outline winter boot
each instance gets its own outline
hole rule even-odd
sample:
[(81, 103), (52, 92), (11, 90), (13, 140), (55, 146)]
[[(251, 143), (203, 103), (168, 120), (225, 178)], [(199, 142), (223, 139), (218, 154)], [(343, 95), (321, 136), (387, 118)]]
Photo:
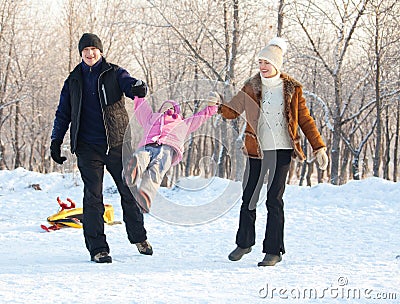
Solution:
[(230, 261), (236, 261), (240, 260), (243, 256), (244, 255), (250, 253), (252, 249), (250, 248), (252, 247), (246, 248), (242, 248), (238, 246), (237, 247), (237, 248), (230, 253), (228, 257)]
[(137, 246), (139, 253), (146, 255), (152, 255), (153, 253), (152, 247), (151, 247), (150, 243), (146, 240), (144, 241), (139, 243), (135, 243), (136, 247)]
[(277, 255), (273, 255), (273, 254), (266, 253), (265, 257), (264, 258), (261, 262), (258, 263), (258, 266), (273, 266), (277, 263), (281, 261), (282, 261), (282, 256), (281, 254)]
[(101, 252), (91, 257), (91, 261), (93, 261), (97, 263), (112, 263), (112, 257), (106, 252)]

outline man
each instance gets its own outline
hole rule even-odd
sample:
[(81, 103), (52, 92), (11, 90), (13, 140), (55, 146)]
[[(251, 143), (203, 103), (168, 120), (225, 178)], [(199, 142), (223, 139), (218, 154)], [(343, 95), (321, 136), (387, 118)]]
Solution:
[(102, 191), (103, 187), (104, 167), (109, 171), (121, 196), (121, 202), (124, 220), (129, 241), (136, 246), (141, 254), (152, 255), (152, 248), (147, 239), (143, 221), (143, 216), (132, 194), (122, 179), (122, 149), (124, 134), (129, 122), (128, 114), (125, 108), (124, 94), (130, 98), (146, 96), (147, 88), (145, 83), (134, 78), (124, 69), (118, 66), (107, 62), (102, 55), (103, 45), (99, 37), (91, 33), (85, 33), (81, 38), (78, 45), (79, 52), (82, 58), (82, 62), (76, 66), (65, 81), (61, 93), (58, 108), (56, 112), (51, 138), (51, 158), (60, 165), (67, 159), (61, 156), (61, 145), (68, 128), (70, 128), (70, 138), (71, 152), (76, 154), (79, 168), (84, 185), (83, 210), (83, 229), (86, 246), (91, 256), (91, 260), (98, 263), (111, 263), (112, 259), (109, 254), (110, 250), (105, 235), (103, 218), (104, 208)]

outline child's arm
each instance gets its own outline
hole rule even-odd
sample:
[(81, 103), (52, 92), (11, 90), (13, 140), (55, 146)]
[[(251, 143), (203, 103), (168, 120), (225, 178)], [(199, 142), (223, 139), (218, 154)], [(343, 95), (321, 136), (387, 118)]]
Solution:
[(188, 127), (188, 134), (195, 131), (196, 130), (209, 118), (215, 114), (216, 114), (218, 110), (218, 106), (216, 105), (212, 105), (214, 106), (208, 106), (202, 110), (198, 112), (192, 116), (186, 119), (184, 119), (184, 121)]
[(134, 114), (137, 120), (142, 127), (147, 124), (146, 123), (150, 118), (151, 114), (153, 114), (152, 108), (151, 107), (144, 98), (140, 98), (136, 96), (134, 99)]

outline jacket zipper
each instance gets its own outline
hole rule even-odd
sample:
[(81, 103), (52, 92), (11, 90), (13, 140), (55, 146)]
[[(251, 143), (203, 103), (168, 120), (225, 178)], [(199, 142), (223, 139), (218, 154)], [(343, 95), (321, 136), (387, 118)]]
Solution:
[[(109, 134), (108, 129), (106, 123), (105, 111), (104, 110), (103, 105), (101, 102), (101, 97), (100, 95), (99, 98), (103, 116), (103, 123), (105, 128), (107, 145), (106, 155), (108, 155), (108, 154), (110, 150), (109, 138)], [(105, 87), (103, 83), (101, 89), (103, 93), (104, 97), (104, 101), (107, 106), (107, 101)], [(100, 79), (104, 73), (110, 70), (112, 68), (109, 68), (101, 73), (99, 76), (98, 81), (98, 88), (100, 88)], [(99, 92), (99, 96), (100, 94), (100, 90)]]
[(105, 104), (108, 105), (106, 93), (104, 84), (102, 84), (102, 90), (104, 98)]
[[(75, 153), (77, 145), (79, 129), (80, 127), (80, 121), (81, 120), (77, 119), (77, 125), (75, 134), (74, 143), (74, 151), (71, 152)], [(78, 110), (77, 117), (80, 117), (81, 113), (82, 101), (82, 93), (80, 93), (79, 102), (79, 106)], [(79, 91), (82, 92), (82, 90)]]

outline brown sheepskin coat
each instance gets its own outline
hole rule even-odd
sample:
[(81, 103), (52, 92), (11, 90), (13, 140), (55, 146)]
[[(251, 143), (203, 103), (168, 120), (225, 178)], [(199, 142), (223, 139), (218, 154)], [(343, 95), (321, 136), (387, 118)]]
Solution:
[[(304, 161), (306, 157), (301, 147), (300, 137), (298, 128), (299, 126), (310, 143), (314, 151), (326, 146), (307, 107), (302, 92), (302, 85), (292, 77), (282, 72), (280, 78), (283, 80), (283, 88), (285, 108), (285, 114), (288, 124), (288, 130), (294, 151), (294, 157), (298, 157), (300, 161)], [(260, 147), (257, 136), (257, 130), (262, 94), (262, 86), (261, 77), (258, 72), (256, 75), (247, 80), (243, 87), (229, 102), (224, 102), (220, 107), (219, 112), (225, 119), (234, 119), (244, 112), (247, 124), (245, 134), (243, 151), (248, 157), (255, 158), (263, 158), (263, 153)]]

